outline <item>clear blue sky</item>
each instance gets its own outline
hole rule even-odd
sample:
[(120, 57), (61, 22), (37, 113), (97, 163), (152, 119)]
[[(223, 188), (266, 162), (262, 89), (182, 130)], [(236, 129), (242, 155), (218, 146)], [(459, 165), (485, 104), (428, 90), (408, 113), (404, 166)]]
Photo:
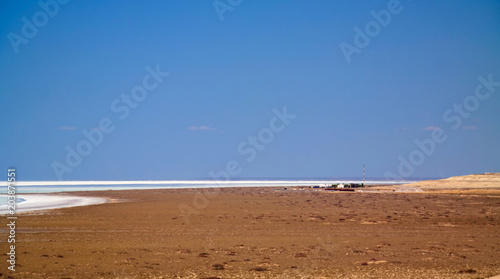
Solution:
[[(480, 87), (481, 100), (474, 95), (481, 76), (500, 83), (500, 1), (400, 1), (399, 6), (393, 1), (253, 1), (220, 0), (217, 5), (223, 11), (220, 18), (212, 1), (73, 1), (48, 7), (51, 17), (34, 1), (9, 1), (0, 2), (0, 105), (0, 168), (16, 167), (20, 180), (59, 180), (206, 179), (211, 171), (220, 172), (232, 160), (238, 163), (236, 178), (360, 177), (363, 163), (367, 166), (367, 177), (383, 177), (388, 172), (409, 177), (445, 177), (500, 169), (500, 86)], [(340, 46), (343, 42), (355, 47), (356, 26), (363, 30), (375, 19), (370, 11), (388, 10), (388, 5), (397, 10), (380, 30), (372, 29), (369, 43), (351, 55), (348, 64)], [(148, 74), (146, 67), (156, 70), (157, 64), (161, 72), (170, 73), (125, 116), (120, 95), (128, 95)], [(76, 150), (79, 143), (86, 140), (82, 130), (104, 133), (102, 140), (72, 168), (67, 164), (68, 148)], [(272, 122), (283, 130), (269, 134), (270, 121), (284, 108), (296, 117), (285, 124)], [(434, 150), (420, 151), (414, 140), (433, 140)], [(110, 120), (114, 130), (106, 134), (98, 125), (102, 119)], [(469, 102), (463, 115), (453, 110), (453, 105)], [(39, 26), (36, 34), (28, 32), (34, 16)], [(437, 132), (447, 139), (438, 143), (431, 138)], [(72, 172), (53, 170), (55, 161)], [(247, 140), (256, 135), (261, 151)], [(401, 157), (412, 165), (401, 170)], [(259, 132), (267, 143), (260, 143)], [(237, 4), (224, 12), (230, 3)]]

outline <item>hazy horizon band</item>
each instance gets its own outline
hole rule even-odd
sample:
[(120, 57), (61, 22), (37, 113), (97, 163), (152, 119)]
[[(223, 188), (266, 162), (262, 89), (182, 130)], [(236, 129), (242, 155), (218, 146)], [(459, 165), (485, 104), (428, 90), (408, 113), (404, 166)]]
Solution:
[[(235, 184), (239, 185), (244, 184), (287, 184), (285, 185), (294, 184), (318, 184), (341, 183), (363, 183), (363, 180), (307, 180), (302, 180), (222, 180), (218, 181), (214, 180), (150, 180), (152, 181), (144, 180), (116, 181), (17, 181), (15, 186), (53, 186), (66, 185), (70, 186), (83, 185), (171, 185), (175, 184), (188, 185), (205, 185), (207, 184), (212, 185), (223, 184), (228, 185)], [(364, 184), (394, 184), (418, 182), (420, 180), (366, 180)], [(7, 182), (0, 182), (0, 186), (7, 186)]]

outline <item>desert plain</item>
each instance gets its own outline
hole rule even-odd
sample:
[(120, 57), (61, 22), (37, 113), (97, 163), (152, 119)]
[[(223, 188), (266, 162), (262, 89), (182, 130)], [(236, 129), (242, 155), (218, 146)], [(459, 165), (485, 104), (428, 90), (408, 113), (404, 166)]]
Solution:
[[(8, 232), (5, 226), (0, 230), (2, 256), (0, 278), (275, 278), (489, 278), (500, 274), (500, 186), (498, 173), (485, 178), (484, 174), (470, 180), (456, 178), (454, 182), (430, 182), (411, 185), (365, 188), (360, 192), (335, 192), (305, 187), (271, 187), (249, 188), (137, 190), (82, 192), (70, 193), (76, 195), (108, 198), (108, 203), (96, 205), (37, 211), (18, 215), (16, 238), (16, 272), (7, 270)], [(399, 192), (400, 187), (417, 187), (424, 192)], [(489, 179), (487, 187), (483, 182)]]

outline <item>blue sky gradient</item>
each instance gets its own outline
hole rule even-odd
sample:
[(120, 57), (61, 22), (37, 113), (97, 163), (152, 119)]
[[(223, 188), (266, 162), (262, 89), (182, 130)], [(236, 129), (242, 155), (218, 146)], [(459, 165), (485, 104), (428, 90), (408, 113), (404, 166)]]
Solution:
[[(481, 89), (488, 97), (478, 101), (456, 129), (457, 113), (453, 112), (444, 118), (446, 111), (473, 98), (480, 76), (500, 83), (500, 1), (323, 1), (240, 1), (218, 1), (232, 8), (220, 18), (212, 1), (72, 1), (58, 3), (58, 11), (26, 42), (13, 47), (8, 34), (23, 36), (23, 16), (32, 22), (35, 14), (43, 10), (37, 1), (1, 1), (0, 6), (0, 105), (0, 167), (17, 167), (20, 180), (59, 180), (201, 179), (210, 177), (209, 172), (225, 171), (228, 161), (238, 162), (237, 173), (230, 178), (296, 178), (361, 177), (362, 164), (366, 164), (368, 177), (383, 177), (390, 173), (404, 178), (443, 177), (500, 170), (500, 85)], [(373, 18), (371, 11), (387, 10), (389, 5), (397, 5), (402, 11), (392, 15), (389, 23), (347, 62), (339, 45), (343, 42), (355, 46), (355, 26), (363, 30)], [(170, 73), (122, 120), (111, 108), (112, 103), (143, 83), (148, 67)], [(111, 120), (114, 130), (103, 134), (102, 141), (73, 168), (66, 165), (67, 147), (76, 150), (78, 144), (86, 139), (81, 130), (98, 131), (99, 123), (105, 117)], [(251, 137), (265, 136), (270, 122), (283, 107), (295, 117), (260, 150), (247, 143), (257, 154), (251, 161), (237, 148)], [(414, 143), (430, 138), (440, 130), (447, 138), (427, 154)], [(72, 172), (56, 173), (54, 162), (67, 166)]]

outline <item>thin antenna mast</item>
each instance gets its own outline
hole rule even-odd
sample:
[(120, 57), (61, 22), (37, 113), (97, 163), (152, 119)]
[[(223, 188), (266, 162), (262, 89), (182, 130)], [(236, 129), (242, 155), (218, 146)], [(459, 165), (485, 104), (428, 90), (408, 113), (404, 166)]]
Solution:
[(363, 164), (363, 185), (362, 183), (363, 187), (365, 183), (365, 164)]

